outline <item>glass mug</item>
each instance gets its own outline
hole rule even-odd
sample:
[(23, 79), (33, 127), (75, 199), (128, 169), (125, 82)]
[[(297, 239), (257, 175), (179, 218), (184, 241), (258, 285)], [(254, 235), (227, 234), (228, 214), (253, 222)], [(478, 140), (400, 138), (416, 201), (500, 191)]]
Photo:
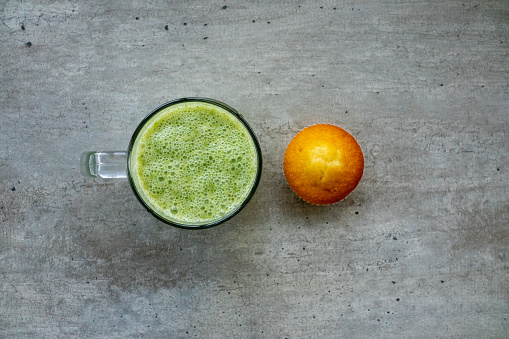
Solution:
[(194, 229), (208, 228), (225, 222), (241, 211), (253, 195), (259, 183), (262, 170), (262, 156), (259, 143), (250, 126), (236, 110), (221, 102), (213, 99), (191, 97), (173, 100), (158, 107), (144, 118), (133, 133), (127, 151), (108, 151), (84, 152), (81, 156), (81, 172), (84, 176), (99, 178), (127, 178), (136, 197), (149, 212), (164, 223), (181, 228)]

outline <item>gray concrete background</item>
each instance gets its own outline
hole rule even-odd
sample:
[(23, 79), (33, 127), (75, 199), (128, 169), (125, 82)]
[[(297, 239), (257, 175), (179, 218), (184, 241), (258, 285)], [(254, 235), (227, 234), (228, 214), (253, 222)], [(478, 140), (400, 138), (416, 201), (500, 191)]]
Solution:
[[(368, 337), (509, 338), (509, 3), (505, 1), (325, 1), (272, 2), (208, 1), (165, 2), (153, 1), (4, 1), (0, 2), (0, 337), (5, 338), (357, 338)], [(264, 174), (257, 193), (244, 211), (226, 224), (204, 231), (179, 230), (158, 222), (136, 201), (126, 180), (106, 181), (81, 178), (78, 163), (82, 150), (124, 150), (138, 122), (157, 105), (182, 96), (204, 96), (219, 99), (240, 110), (258, 134), (264, 154)], [(301, 128), (316, 123), (334, 123), (355, 135), (365, 153), (365, 175), (356, 190), (341, 203), (325, 207), (310, 206), (296, 197), (286, 183), (281, 166), (286, 145)]]

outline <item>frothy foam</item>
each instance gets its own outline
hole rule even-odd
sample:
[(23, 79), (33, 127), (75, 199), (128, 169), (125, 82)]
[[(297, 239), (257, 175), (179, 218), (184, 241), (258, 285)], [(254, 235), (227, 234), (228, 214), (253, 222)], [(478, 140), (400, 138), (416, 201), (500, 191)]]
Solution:
[(177, 104), (163, 110), (150, 120), (140, 132), (132, 151), (134, 162), (133, 178), (141, 196), (156, 213), (179, 223), (205, 223), (220, 219), (228, 215), (239, 207), (250, 192), (255, 180), (257, 171), (257, 151), (249, 133), (242, 123), (227, 111), (211, 104), (199, 102)]

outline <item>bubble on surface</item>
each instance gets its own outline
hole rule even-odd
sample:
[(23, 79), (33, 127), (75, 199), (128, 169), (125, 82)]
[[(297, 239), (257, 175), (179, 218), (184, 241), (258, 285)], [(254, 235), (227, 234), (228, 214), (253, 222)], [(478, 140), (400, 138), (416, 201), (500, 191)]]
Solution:
[(149, 122), (141, 132), (133, 148), (135, 162), (134, 179), (142, 197), (155, 211), (171, 220), (183, 223), (196, 223), (213, 221), (230, 214), (239, 207), (251, 190), (255, 180), (257, 171), (257, 156), (256, 149), (247, 129), (233, 115), (215, 106), (204, 103), (182, 103), (165, 109), (152, 118), (153, 122)]

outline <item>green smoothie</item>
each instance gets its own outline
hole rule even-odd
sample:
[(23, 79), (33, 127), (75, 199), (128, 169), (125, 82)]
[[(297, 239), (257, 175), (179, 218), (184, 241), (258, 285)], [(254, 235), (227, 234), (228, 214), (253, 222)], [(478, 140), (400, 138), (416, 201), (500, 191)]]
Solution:
[(131, 156), (131, 175), (141, 197), (153, 211), (167, 219), (182, 224), (203, 224), (222, 219), (237, 209), (248, 196), (256, 180), (258, 164), (257, 150), (248, 130), (237, 118), (223, 108), (204, 102), (184, 102), (165, 108), (149, 120), (140, 132), (133, 146)]

